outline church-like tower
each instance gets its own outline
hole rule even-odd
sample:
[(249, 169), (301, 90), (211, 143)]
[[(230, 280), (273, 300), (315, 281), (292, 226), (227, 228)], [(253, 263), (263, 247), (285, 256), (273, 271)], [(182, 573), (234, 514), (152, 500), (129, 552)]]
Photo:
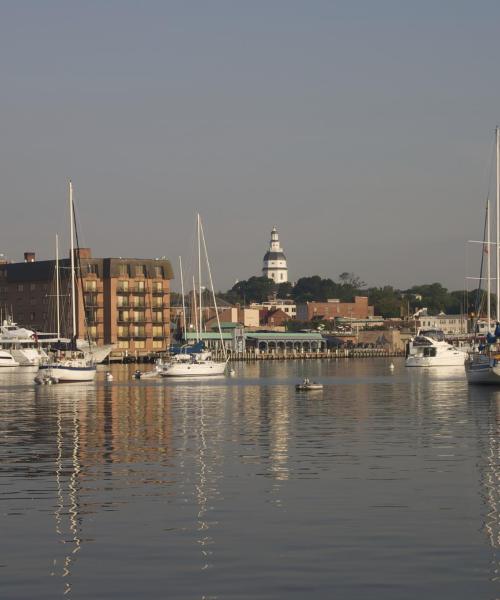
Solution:
[(273, 279), (277, 283), (283, 283), (288, 281), (288, 274), (287, 261), (279, 242), (279, 237), (276, 227), (272, 228), (270, 246), (263, 259), (263, 267), (262, 272), (263, 276)]

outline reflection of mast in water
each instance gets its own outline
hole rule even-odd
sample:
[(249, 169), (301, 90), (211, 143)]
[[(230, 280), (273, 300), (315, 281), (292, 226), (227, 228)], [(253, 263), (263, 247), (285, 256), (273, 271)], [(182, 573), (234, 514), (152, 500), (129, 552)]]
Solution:
[[(72, 588), (70, 579), (71, 575), (71, 568), (81, 547), (78, 490), (78, 480), (81, 469), (78, 456), (79, 448), (79, 426), (77, 410), (77, 404), (73, 403), (72, 433), (71, 472), (67, 487), (67, 501), (65, 497), (65, 493), (63, 481), (63, 472), (64, 460), (63, 456), (64, 446), (64, 439), (62, 426), (61, 403), (58, 399), (57, 404), (57, 446), (56, 469), (57, 501), (57, 508), (55, 512), (56, 532), (61, 539), (61, 543), (71, 545), (63, 560), (61, 576), (64, 581), (64, 595), (70, 594)], [(65, 507), (67, 518), (67, 530), (70, 534), (69, 540), (65, 536)], [(54, 559), (54, 566), (57, 566), (57, 559)], [(56, 575), (55, 571), (51, 574)]]
[(207, 483), (207, 464), (206, 460), (207, 446), (205, 435), (205, 424), (204, 403), (203, 396), (200, 399), (200, 424), (199, 433), (200, 439), (198, 459), (199, 467), (199, 481), (195, 485), (196, 493), (199, 509), (197, 514), (198, 522), (198, 530), (205, 533), (200, 534), (199, 542), (202, 554), (206, 562), (202, 567), (202, 571), (210, 567), (208, 560), (212, 553), (209, 547), (214, 541), (208, 531), (209, 525), (206, 519), (207, 507), (207, 500), (208, 500), (206, 487)]
[[(289, 422), (290, 418), (289, 411), (289, 400), (286, 395), (276, 394), (272, 400), (270, 420), (271, 425), (270, 432), (269, 448), (270, 468), (271, 473), (274, 478), (273, 490), (273, 494), (277, 495), (281, 490), (282, 482), (287, 481), (289, 477), (288, 459), (289, 457)], [(276, 496), (275, 505), (281, 505), (281, 499)]]
[[(486, 453), (486, 457), (487, 467), (484, 475), (485, 491), (485, 498), (489, 509), (485, 519), (485, 530), (489, 538), (490, 543), (495, 552), (495, 563), (498, 563), (497, 553), (500, 548), (500, 471), (499, 467), (500, 463), (499, 422), (499, 405), (500, 399), (496, 399), (495, 405), (494, 420), (488, 424), (488, 447)], [(496, 574), (495, 580), (499, 576), (495, 568)]]

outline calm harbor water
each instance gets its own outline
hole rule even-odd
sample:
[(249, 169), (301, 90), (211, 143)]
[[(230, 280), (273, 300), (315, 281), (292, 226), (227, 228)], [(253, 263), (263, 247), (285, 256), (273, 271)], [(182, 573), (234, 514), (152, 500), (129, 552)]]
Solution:
[[(347, 361), (296, 361), (240, 365), (234, 378), (208, 381), (131, 380), (132, 366), (113, 366), (114, 382), (105, 382), (103, 370), (96, 385), (33, 386), (33, 372), (0, 373), (0, 598), (25, 599), (225, 598), (299, 598), (462, 599), (500, 597), (500, 389), (469, 388), (461, 371), (406, 369), (399, 358), (392, 373), (387, 359)], [(324, 382), (324, 390), (298, 394), (292, 386), (304, 375)]]

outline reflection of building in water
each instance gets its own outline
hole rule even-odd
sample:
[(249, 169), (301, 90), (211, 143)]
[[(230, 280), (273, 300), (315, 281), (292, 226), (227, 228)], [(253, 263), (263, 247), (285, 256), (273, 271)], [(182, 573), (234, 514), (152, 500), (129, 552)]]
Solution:
[(161, 385), (140, 385), (127, 386), (100, 386), (96, 388), (96, 405), (81, 403), (79, 410), (81, 424), (80, 441), (80, 455), (86, 466), (102, 463), (117, 463), (156, 462), (171, 453), (171, 439), (172, 423), (171, 406), (172, 388)]

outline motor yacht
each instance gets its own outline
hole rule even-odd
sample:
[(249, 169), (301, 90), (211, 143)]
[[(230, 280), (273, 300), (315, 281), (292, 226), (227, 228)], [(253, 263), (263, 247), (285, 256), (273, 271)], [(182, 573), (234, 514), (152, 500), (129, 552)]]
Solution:
[(446, 342), (443, 331), (436, 329), (421, 329), (414, 338), (409, 341), (407, 358), (405, 363), (407, 367), (434, 367), (463, 366), (468, 355), (465, 350), (452, 345)]

